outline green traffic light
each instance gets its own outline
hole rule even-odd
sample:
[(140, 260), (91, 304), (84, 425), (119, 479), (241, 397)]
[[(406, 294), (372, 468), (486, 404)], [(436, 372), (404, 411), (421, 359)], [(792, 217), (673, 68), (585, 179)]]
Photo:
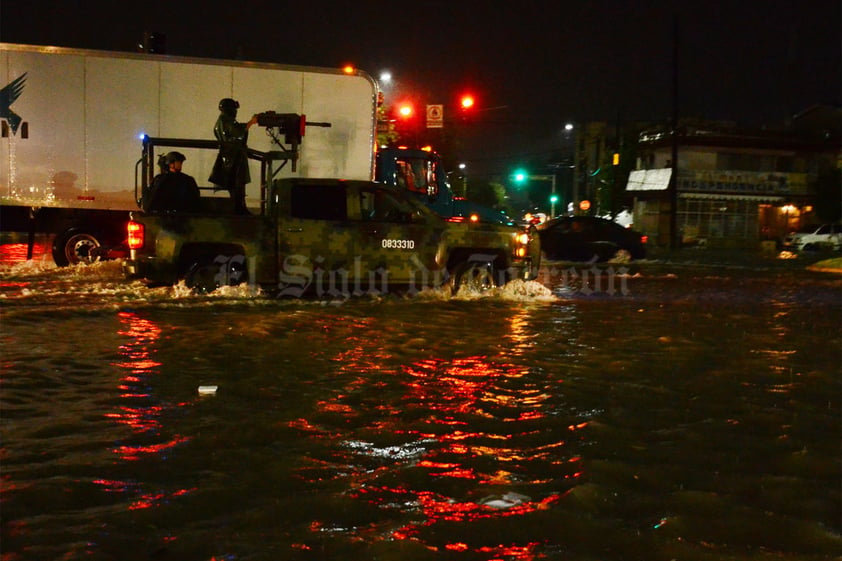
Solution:
[(516, 170), (513, 175), (513, 178), (516, 183), (523, 183), (527, 180), (528, 176), (527, 172), (523, 170)]
[(551, 203), (557, 203), (559, 199), (558, 195), (552, 194), (549, 199)]

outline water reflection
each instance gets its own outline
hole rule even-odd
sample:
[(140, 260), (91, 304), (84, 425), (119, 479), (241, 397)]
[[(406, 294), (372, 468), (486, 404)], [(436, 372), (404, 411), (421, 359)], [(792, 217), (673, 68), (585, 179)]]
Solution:
[[(116, 424), (128, 427), (132, 434), (115, 442), (112, 450), (123, 462), (156, 461), (166, 461), (168, 455), (178, 446), (190, 441), (189, 437), (176, 434), (168, 438), (167, 433), (169, 429), (162, 420), (169, 410), (185, 404), (174, 405), (163, 403), (154, 394), (154, 378), (160, 375), (161, 362), (154, 359), (155, 347), (161, 336), (161, 329), (155, 322), (141, 317), (135, 313), (126, 311), (117, 313), (122, 328), (116, 333), (129, 340), (119, 346), (119, 354), (122, 360), (112, 364), (121, 375), (117, 388), (119, 392), (119, 404), (114, 412), (105, 413), (105, 417)], [(94, 482), (103, 486), (106, 492), (128, 492), (137, 498), (127, 506), (129, 510), (152, 508), (172, 499), (189, 493), (190, 489), (146, 492), (143, 485), (130, 481), (116, 481), (100, 479)]]
[[(722, 275), (685, 279), (661, 275), (629, 277), (630, 295), (568, 294), (556, 301), (379, 299), (328, 306), (318, 302), (280, 302), (242, 293), (197, 298), (118, 282), (118, 270), (90, 268), (13, 274), (5, 281), (29, 283), (26, 288), (3, 288), (2, 438), (3, 551), (10, 561), (50, 559), (519, 559), (740, 559), (834, 559), (840, 550), (838, 357), (827, 350), (839, 346), (839, 283), (732, 278)], [(196, 387), (219, 385), (213, 397), (199, 397)]]
[[(367, 336), (346, 338), (349, 348), (338, 353), (333, 360), (341, 364), (340, 371), (353, 374), (331, 399), (319, 401), (311, 419), (297, 419), (289, 424), (332, 450), (326, 457), (313, 458), (311, 464), (297, 472), (310, 485), (329, 479), (344, 481), (343, 495), (386, 514), (387, 522), (376, 522), (381, 516), (356, 521), (352, 527), (339, 526), (328, 520), (313, 521), (311, 532), (352, 533), (371, 541), (408, 540), (434, 550), (500, 555), (513, 559), (534, 559), (541, 539), (509, 539), (499, 535), (500, 542), (487, 543), (483, 530), (472, 530), (476, 525), (545, 511), (582, 477), (581, 457), (577, 449), (584, 443), (573, 434), (587, 425), (570, 412), (563, 432), (555, 427), (564, 411), (558, 401), (563, 391), (561, 379), (485, 355), (424, 358), (402, 365), (399, 357)], [(515, 357), (535, 344), (537, 335), (528, 323), (529, 310), (519, 310), (498, 323), (503, 339), (511, 342)], [(374, 327), (370, 319), (353, 325), (366, 333)], [(377, 396), (376, 403), (360, 403), (360, 395)], [(455, 536), (453, 524), (462, 527)]]
[[(29, 256), (29, 247), (28, 243), (4, 243), (0, 245), (0, 264), (22, 263), (26, 261)], [(42, 241), (33, 244), (32, 257), (33, 260), (43, 260), (48, 258), (49, 251), (49, 247), (47, 243)]]

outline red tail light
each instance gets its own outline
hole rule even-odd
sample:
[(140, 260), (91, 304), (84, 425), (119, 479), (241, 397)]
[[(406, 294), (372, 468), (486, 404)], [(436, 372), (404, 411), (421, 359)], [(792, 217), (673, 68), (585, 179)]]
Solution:
[(641, 235), (641, 236), (640, 240), (642, 244), (646, 244), (648, 241), (648, 236), (646, 235)]
[(127, 226), (129, 250), (139, 249), (143, 247), (144, 243), (144, 237), (145, 233), (143, 224), (136, 222), (130, 221)]

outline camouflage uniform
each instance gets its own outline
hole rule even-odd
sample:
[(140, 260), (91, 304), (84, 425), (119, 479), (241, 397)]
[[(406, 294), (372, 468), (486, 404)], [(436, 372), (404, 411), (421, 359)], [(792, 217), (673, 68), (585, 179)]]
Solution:
[(208, 181), (224, 189), (228, 190), (231, 195), (236, 211), (240, 213), (246, 212), (245, 197), (245, 185), (251, 181), (250, 176), (247, 152), (248, 126), (244, 123), (240, 123), (235, 119), (238, 105), (224, 104), (225, 100), (220, 103), (220, 114), (214, 126), (214, 135), (220, 143), (220, 149)]

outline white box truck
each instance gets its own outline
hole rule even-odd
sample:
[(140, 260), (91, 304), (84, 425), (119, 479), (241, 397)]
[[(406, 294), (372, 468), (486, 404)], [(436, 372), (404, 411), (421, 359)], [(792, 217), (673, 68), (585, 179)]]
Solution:
[[(59, 266), (113, 255), (124, 250), (129, 211), (138, 209), (136, 190), (141, 141), (144, 136), (213, 140), (220, 99), (232, 98), (240, 102), (239, 120), (245, 122), (254, 114), (270, 111), (304, 115), (311, 120), (330, 124), (330, 128), (308, 128), (295, 165), (280, 169), (278, 177), (326, 177), (373, 180), (376, 143), (377, 83), (360, 70), (349, 74), (337, 69), (183, 57), (154, 54), (86, 50), (0, 43), (0, 230), (53, 235), (53, 258)], [(186, 157), (183, 170), (206, 187), (214, 161), (213, 151), (178, 148)], [(263, 128), (251, 127), (248, 147), (265, 152), (272, 149), (272, 140)], [(259, 205), (260, 171), (253, 162), (252, 181), (247, 187), (247, 204)]]

